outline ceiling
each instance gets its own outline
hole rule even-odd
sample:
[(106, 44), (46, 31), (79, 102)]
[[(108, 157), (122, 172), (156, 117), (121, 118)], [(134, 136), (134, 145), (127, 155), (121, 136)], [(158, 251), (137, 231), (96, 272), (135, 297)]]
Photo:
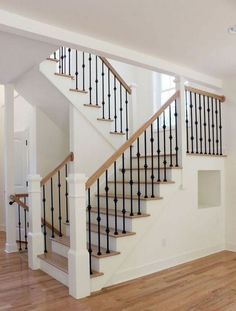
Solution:
[(42, 0), (38, 1), (26, 0), (0, 0), (0, 8), (33, 19), (104, 40), (130, 48), (147, 54), (165, 59), (220, 78), (236, 76), (236, 36), (227, 34), (227, 27), (236, 24), (236, 0), (230, 0), (118, 0), (66, 0)]
[(0, 40), (1, 44), (0, 55), (0, 84), (15, 82), (17, 78), (50, 55), (57, 47), (37, 41), (29, 39), (16, 35), (0, 32)]

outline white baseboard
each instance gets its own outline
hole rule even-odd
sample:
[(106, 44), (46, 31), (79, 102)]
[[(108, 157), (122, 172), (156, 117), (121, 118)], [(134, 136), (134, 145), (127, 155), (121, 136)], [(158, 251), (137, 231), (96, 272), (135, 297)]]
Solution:
[(236, 244), (226, 243), (225, 250), (232, 251), (232, 252), (236, 252)]
[[(198, 250), (183, 254), (178, 256), (157, 261), (144, 265), (129, 269), (121, 271), (114, 275), (109, 283), (109, 286), (134, 279), (140, 277), (147, 275), (167, 269), (185, 263), (219, 252), (225, 250), (225, 245), (217, 245), (213, 247)], [(235, 249), (236, 251), (236, 244)]]

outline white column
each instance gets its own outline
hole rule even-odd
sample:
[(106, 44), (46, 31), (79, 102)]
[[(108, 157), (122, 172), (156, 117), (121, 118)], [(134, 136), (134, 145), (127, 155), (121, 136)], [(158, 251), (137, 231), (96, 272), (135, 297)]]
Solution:
[(138, 126), (137, 119), (138, 114), (137, 113), (137, 84), (131, 82), (130, 87), (132, 91), (130, 98), (131, 99), (129, 103), (128, 102), (129, 108), (128, 112), (129, 114), (129, 137), (136, 131)]
[(70, 249), (68, 253), (69, 286), (69, 294), (77, 299), (85, 297), (90, 295), (90, 283), (89, 260), (89, 256), (87, 248), (86, 220), (86, 196), (85, 185), (86, 179), (84, 174), (70, 174), (68, 178), (69, 190), (69, 199), (70, 221)]
[(9, 196), (14, 193), (14, 87), (11, 85), (6, 85), (4, 90), (5, 94), (5, 100), (4, 123), (4, 176), (5, 198), (5, 213), (6, 235), (6, 240), (5, 251), (9, 253), (17, 251), (17, 246), (16, 241), (17, 237), (16, 232), (16, 226), (17, 220), (16, 207), (14, 204), (9, 207)]
[(29, 267), (34, 270), (40, 268), (40, 262), (37, 256), (44, 253), (44, 241), (43, 234), (41, 230), (41, 189), (40, 185), (41, 177), (38, 175), (29, 175), (28, 178), (29, 185), (28, 189), (29, 197), (29, 222), (28, 245), (28, 259)]
[(184, 179), (184, 169), (186, 161), (186, 134), (185, 105), (185, 82), (186, 82), (185, 78), (181, 76), (182, 77), (178, 77), (175, 81), (176, 85), (176, 89), (180, 91), (180, 97), (177, 102), (178, 122), (178, 143), (179, 151), (180, 161), (179, 161), (183, 168), (182, 173), (182, 184), (181, 186), (183, 189), (185, 184)]

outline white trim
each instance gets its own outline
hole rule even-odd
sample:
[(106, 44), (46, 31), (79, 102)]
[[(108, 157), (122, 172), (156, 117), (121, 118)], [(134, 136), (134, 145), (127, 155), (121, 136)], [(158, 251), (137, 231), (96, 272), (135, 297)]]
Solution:
[(59, 46), (64, 45), (82, 50), (91, 52), (135, 65), (140, 66), (155, 71), (159, 71), (167, 74), (184, 76), (187, 79), (191, 81), (200, 82), (205, 85), (212, 86), (216, 88), (222, 88), (223, 81), (215, 77), (211, 76), (163, 59), (142, 53), (108, 42), (107, 42), (74, 32), (37, 21), (15, 14), (8, 12), (4, 10), (0, 10), (0, 30), (19, 35), (36, 40), (38, 40)]
[[(174, 257), (157, 261), (131, 269), (125, 270), (119, 273), (114, 275), (109, 285), (116, 284), (127, 281), (154, 273), (173, 267), (175, 267), (181, 264), (190, 262), (197, 259), (225, 250), (225, 244), (216, 245), (215, 246), (190, 252), (184, 253), (181, 255)], [(236, 251), (236, 244), (235, 249)]]

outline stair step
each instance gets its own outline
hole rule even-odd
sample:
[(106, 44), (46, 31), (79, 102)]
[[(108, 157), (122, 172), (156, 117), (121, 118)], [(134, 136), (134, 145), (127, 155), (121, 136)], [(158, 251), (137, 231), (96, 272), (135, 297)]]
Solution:
[(71, 89), (73, 88), (69, 89), (71, 92), (76, 92), (85, 94), (89, 93), (87, 91), (79, 89)]
[(98, 121), (113, 122), (115, 121), (112, 119), (101, 118), (97, 118)]
[[(101, 251), (102, 255), (97, 255), (98, 251), (98, 247), (95, 245), (91, 245), (92, 249), (92, 256), (98, 258), (104, 258), (113, 256), (118, 255), (121, 253), (119, 252), (110, 250), (110, 253), (106, 253), (106, 249), (102, 248), (101, 247)], [(51, 238), (51, 240), (68, 247), (70, 247), (70, 238), (66, 236), (58, 237), (58, 236), (54, 238)]]
[[(125, 218), (128, 218), (133, 219), (138, 218), (149, 217), (150, 215), (151, 214), (147, 214), (143, 213), (140, 215), (136, 213), (134, 213), (133, 217), (132, 215), (131, 217), (129, 213), (126, 213), (125, 216)], [(113, 210), (109, 209), (108, 212), (109, 215), (115, 216), (115, 210)], [(105, 214), (106, 216), (106, 208), (100, 208), (100, 214)], [(117, 216), (119, 217), (123, 217), (123, 215), (122, 211), (118, 210), (117, 211)], [(91, 209), (91, 213), (97, 213), (97, 211), (96, 207), (95, 207)]]
[(60, 61), (58, 59), (50, 58), (50, 57), (45, 60), (52, 61), (58, 63)]
[[(134, 235), (137, 233), (133, 232), (130, 232), (122, 233), (122, 230), (117, 230), (118, 234), (116, 235), (114, 234), (115, 230), (114, 228), (109, 228), (110, 230), (109, 236), (112, 237), (116, 238), (120, 238), (128, 236)], [(91, 224), (91, 231), (97, 233), (98, 231), (98, 225), (96, 224)], [(100, 234), (103, 235), (107, 235), (106, 231), (106, 227), (104, 226), (100, 226)], [(88, 226), (87, 227), (88, 229)]]
[(118, 132), (110, 131), (110, 134), (117, 135), (125, 135), (125, 133), (123, 132)]
[[(38, 259), (39, 258), (44, 261), (62, 271), (67, 274), (68, 274), (68, 260), (67, 258), (57, 254), (53, 252), (49, 252), (41, 255), (38, 255)], [(92, 278), (97, 277), (103, 275), (103, 273), (102, 272), (92, 271), (92, 275), (89, 277)]]
[[(174, 166), (172, 167), (168, 166), (167, 165), (166, 170), (178, 169), (182, 169), (182, 167), (178, 166), (179, 167)], [(132, 170), (138, 170), (138, 169), (137, 167), (133, 167)], [(153, 170), (159, 170), (157, 169), (159, 168), (157, 167), (153, 167)], [(164, 167), (160, 167), (159, 169), (162, 170), (166, 169)], [(144, 167), (140, 167), (140, 170), (145, 170), (145, 169)], [(152, 169), (151, 167), (147, 167), (147, 170), (152, 170)], [(125, 170), (130, 170), (130, 168), (125, 168)], [(118, 169), (121, 171), (122, 171), (122, 169)]]
[(60, 76), (65, 78), (69, 78), (73, 80), (74, 80), (74, 76), (65, 74), (58, 73), (54, 73), (55, 75)]
[[(159, 200), (163, 199), (163, 198), (159, 196), (153, 197), (155, 198), (150, 197), (146, 198), (141, 196), (140, 199), (140, 200), (144, 201)], [(109, 193), (108, 196), (108, 198), (114, 198), (115, 196), (115, 194), (113, 193)], [(133, 195), (132, 198), (133, 200), (137, 200), (139, 199), (138, 195)], [(123, 198), (123, 195), (121, 194), (117, 194), (116, 197), (119, 198)], [(102, 193), (101, 192), (100, 197), (106, 197), (106, 193)], [(129, 195), (125, 195), (125, 199), (131, 199), (131, 196)], [(96, 193), (96, 197), (98, 196)]]
[(85, 107), (97, 108), (101, 108), (101, 106), (92, 104), (84, 104)]
[[(153, 154), (154, 159), (155, 158), (158, 158), (158, 156), (157, 154)], [(139, 159), (140, 158), (145, 158), (145, 155), (140, 155)], [(147, 158), (151, 158), (153, 156), (151, 155), (146, 155)], [(177, 155), (174, 153), (172, 153), (172, 157), (174, 157)], [(131, 157), (134, 159), (135, 159), (139, 158), (136, 156)], [(169, 154), (166, 154), (167, 157), (171, 156), (171, 154), (167, 153)], [(159, 156), (162, 157), (164, 157), (164, 154), (160, 154)]]
[[(173, 184), (176, 182), (171, 180), (169, 181), (154, 181), (153, 184)], [(117, 184), (123, 184), (123, 181), (119, 181), (121, 180), (117, 181), (116, 181)], [(112, 181), (108, 181), (108, 183), (115, 183), (115, 182), (114, 180), (110, 180)], [(130, 184), (130, 181), (124, 181), (125, 184)], [(140, 184), (145, 184), (145, 182), (146, 181), (140, 181)], [(146, 183), (148, 184), (152, 184), (152, 182), (151, 181), (147, 181)], [(138, 184), (138, 181), (133, 181), (133, 184)]]

